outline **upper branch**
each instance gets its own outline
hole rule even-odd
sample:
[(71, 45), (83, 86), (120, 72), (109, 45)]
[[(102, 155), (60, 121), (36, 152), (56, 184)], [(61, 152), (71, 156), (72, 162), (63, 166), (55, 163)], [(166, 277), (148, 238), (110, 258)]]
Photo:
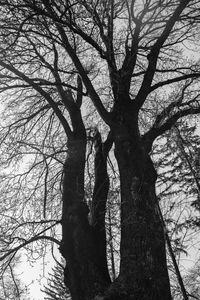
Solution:
[(172, 15), (167, 22), (163, 31), (155, 43), (152, 47), (150, 52), (147, 58), (149, 62), (148, 65), (147, 69), (145, 73), (141, 87), (135, 99), (135, 103), (138, 110), (141, 107), (145, 101), (147, 96), (151, 90), (151, 86), (154, 75), (156, 70), (156, 66), (159, 54), (162, 47), (165, 42), (169, 36), (172, 29), (176, 22), (178, 21), (179, 17), (184, 9), (185, 9), (187, 5), (191, 0), (181, 0), (179, 4)]
[(142, 138), (146, 148), (147, 152), (150, 152), (152, 148), (152, 145), (156, 138), (172, 128), (179, 119), (186, 116), (190, 115), (194, 115), (200, 113), (200, 110), (199, 95), (195, 96), (194, 99), (191, 100), (185, 103), (180, 102), (184, 95), (184, 91), (183, 89), (181, 97), (175, 102), (169, 104), (157, 117), (152, 127), (149, 131), (144, 134)]
[[(107, 58), (107, 54), (106, 53), (98, 43), (88, 34), (83, 31), (77, 23), (73, 20), (71, 15), (73, 14), (69, 7), (66, 9), (65, 13), (68, 12), (71, 17), (63, 19), (61, 15), (60, 18), (51, 7), (47, 1), (43, 1), (44, 4), (46, 8), (46, 10), (45, 10), (38, 6), (34, 5), (33, 8), (34, 11), (41, 15), (45, 15), (47, 17), (51, 19), (58, 24), (62, 26), (66, 26), (73, 32), (78, 35), (85, 41), (93, 47), (98, 52), (101, 57), (105, 59)], [(89, 11), (89, 5), (85, 3), (81, 3), (86, 7)], [(92, 10), (92, 14), (93, 16), (93, 12)], [(65, 15), (64, 13), (63, 16)]]
[(151, 87), (150, 92), (154, 91), (156, 89), (165, 85), (171, 84), (177, 82), (188, 79), (192, 78), (196, 78), (200, 77), (200, 73), (198, 72), (196, 73), (187, 74), (180, 76), (176, 77), (163, 81), (161, 81), (157, 83), (152, 86)]
[(17, 75), (19, 79), (24, 81), (28, 84), (42, 96), (44, 97), (51, 107), (59, 119), (67, 135), (67, 136), (71, 136), (72, 133), (69, 125), (67, 121), (63, 115), (57, 104), (46, 91), (45, 91), (37, 84), (32, 79), (28, 77), (23, 73), (17, 69), (15, 67), (0, 60), (0, 65), (4, 68), (10, 71), (16, 75)]
[[(129, 28), (127, 30), (127, 34), (125, 44), (125, 57), (122, 66), (121, 71), (122, 69), (122, 74), (124, 77), (123, 83), (126, 85), (126, 90), (129, 91), (131, 83), (131, 80), (134, 68), (136, 64), (137, 59), (137, 55), (139, 40), (139, 36), (141, 28), (141, 20), (134, 17), (133, 14), (133, 7), (129, 7), (128, 1), (126, 2), (128, 13), (129, 22), (128, 24)], [(131, 20), (133, 20), (135, 24), (134, 33), (131, 26)], [(131, 32), (131, 45), (129, 45), (129, 35)], [(133, 6), (133, 0), (131, 6)]]
[(72, 60), (81, 77), (84, 84), (92, 101), (103, 120), (109, 125), (111, 120), (109, 112), (105, 109), (105, 108), (102, 103), (100, 98), (94, 88), (87, 74), (84, 69), (84, 68), (79, 59), (75, 51), (72, 47), (63, 28), (63, 27), (58, 24), (57, 23), (57, 28), (59, 32), (62, 39), (63, 44), (65, 48)]

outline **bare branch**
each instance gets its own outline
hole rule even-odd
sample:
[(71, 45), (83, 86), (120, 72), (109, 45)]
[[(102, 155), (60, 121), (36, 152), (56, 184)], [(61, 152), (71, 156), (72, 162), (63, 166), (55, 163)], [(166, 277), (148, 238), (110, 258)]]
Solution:
[(89, 78), (86, 73), (79, 59), (74, 50), (70, 44), (65, 32), (61, 26), (57, 25), (58, 30), (60, 34), (64, 45), (66, 50), (70, 56), (81, 77), (89, 94), (96, 108), (100, 115), (107, 124), (110, 124), (111, 120), (110, 119), (110, 115), (103, 105)]
[(172, 15), (167, 22), (165, 27), (162, 33), (152, 47), (150, 52), (147, 58), (149, 62), (142, 84), (135, 100), (135, 104), (138, 110), (141, 106), (142, 106), (145, 100), (151, 89), (151, 85), (156, 69), (157, 60), (160, 52), (160, 50), (163, 45), (167, 39), (173, 27), (178, 20), (182, 12), (190, 1), (191, 0), (182, 0), (177, 7)]
[(163, 86), (166, 85), (181, 81), (186, 80), (192, 78), (196, 78), (200, 77), (200, 73), (198, 72), (196, 73), (187, 74), (177, 77), (173, 78), (163, 81), (158, 82), (158, 83), (153, 85), (152, 87), (151, 85), (150, 92), (151, 92), (158, 88)]
[[(143, 140), (146, 146), (146, 150), (149, 152), (151, 151), (152, 145), (154, 141), (156, 138), (172, 128), (179, 119), (189, 115), (193, 115), (198, 114), (200, 113), (200, 105), (199, 101), (195, 98), (194, 99), (181, 105), (180, 102), (174, 102), (172, 103), (158, 115), (152, 127), (148, 132), (143, 135)], [(175, 109), (175, 112), (172, 111)]]
[(0, 261), (2, 261), (7, 257), (11, 255), (9, 254), (15, 253), (22, 248), (31, 243), (39, 240), (46, 239), (44, 240), (49, 240), (59, 245), (60, 247), (60, 242), (56, 239), (50, 236), (43, 235), (43, 237), (41, 234), (47, 231), (59, 223), (60, 222), (56, 222), (56, 223), (41, 231), (41, 232), (30, 239), (26, 241), (18, 246), (8, 251), (7, 252), (7, 253), (0, 257)]
[(45, 98), (51, 107), (52, 108), (62, 124), (67, 135), (70, 136), (71, 136), (72, 133), (67, 121), (58, 107), (57, 103), (52, 99), (50, 95), (46, 92), (39, 86), (30, 78), (28, 77), (20, 71), (13, 67), (13, 66), (6, 63), (4, 63), (1, 59), (0, 64), (1, 66), (6, 69), (10, 71), (19, 77), (19, 79), (23, 80), (35, 89), (39, 94)]

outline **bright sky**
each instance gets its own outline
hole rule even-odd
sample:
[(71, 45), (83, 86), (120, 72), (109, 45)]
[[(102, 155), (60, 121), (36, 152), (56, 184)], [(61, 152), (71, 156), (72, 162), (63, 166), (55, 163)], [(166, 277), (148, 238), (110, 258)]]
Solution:
[[(49, 271), (51, 273), (52, 268), (55, 264), (55, 261), (51, 254), (50, 250), (48, 255), (46, 255), (45, 262), (42, 258), (38, 260), (33, 264), (31, 264), (27, 261), (26, 256), (22, 254), (21, 257), (21, 264), (18, 265), (17, 272), (23, 284), (24, 283), (27, 287), (28, 285), (30, 300), (43, 300), (45, 295), (41, 290), (43, 287), (43, 285), (46, 285)], [(54, 252), (56, 259), (60, 259), (59, 251), (56, 249), (57, 245)]]

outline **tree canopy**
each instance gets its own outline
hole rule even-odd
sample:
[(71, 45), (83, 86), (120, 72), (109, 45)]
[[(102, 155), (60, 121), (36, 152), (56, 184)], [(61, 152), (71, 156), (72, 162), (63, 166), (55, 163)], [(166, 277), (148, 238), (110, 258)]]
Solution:
[[(93, 300), (97, 298), (111, 300), (138, 299), (167, 300), (171, 299), (169, 278), (167, 269), (163, 220), (158, 207), (178, 205), (176, 189), (180, 189), (182, 175), (182, 195), (190, 195), (192, 200), (186, 205), (194, 215), (190, 219), (184, 211), (185, 223), (199, 224), (193, 209), (199, 207), (198, 155), (197, 150), (198, 140), (199, 88), (200, 66), (198, 57), (200, 34), (199, 1), (195, 0), (125, 0), (121, 1), (85, 0), (60, 1), (48, 0), (2, 0), (0, 7), (0, 78), (1, 124), (0, 136), (1, 196), (0, 258), (5, 269), (10, 259), (24, 246), (31, 257), (41, 257), (52, 242), (57, 245), (66, 261), (64, 280), (70, 291), (73, 300)], [(119, 273), (110, 277), (107, 258), (109, 229), (106, 224), (111, 224), (114, 233), (120, 228)], [(164, 192), (164, 185), (172, 186), (170, 200), (168, 192)], [(178, 218), (176, 212), (172, 218)], [(161, 191), (158, 199), (159, 186)], [(171, 225), (168, 218), (169, 230)]]

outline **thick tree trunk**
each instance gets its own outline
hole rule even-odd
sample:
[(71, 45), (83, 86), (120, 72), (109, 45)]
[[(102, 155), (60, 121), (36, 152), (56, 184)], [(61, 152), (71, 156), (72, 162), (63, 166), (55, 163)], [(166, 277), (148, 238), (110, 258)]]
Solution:
[(112, 137), (115, 144), (115, 154), (118, 164), (120, 174), (121, 194), (121, 244), (120, 248), (121, 260), (119, 277), (111, 283), (107, 268), (106, 251), (105, 219), (106, 203), (109, 185), (109, 179), (107, 175), (106, 158), (111, 145), (109, 141), (103, 145), (97, 134), (96, 141), (95, 174), (95, 185), (91, 211), (92, 219), (89, 225), (88, 218), (89, 210), (84, 200), (84, 176), (86, 145), (86, 137), (83, 125), (78, 128), (75, 134), (68, 139), (68, 151), (64, 169), (63, 191), (62, 242), (60, 250), (66, 260), (65, 277), (65, 283), (69, 287), (73, 300), (94, 300), (98, 299), (107, 300), (171, 300), (169, 280), (166, 263), (165, 243), (163, 229), (158, 210), (155, 191), (156, 174), (151, 160), (140, 137), (137, 121), (137, 115), (130, 104), (124, 100), (123, 106), (113, 111)]
[(166, 261), (166, 254), (164, 233), (163, 228), (158, 211), (155, 190), (155, 186), (157, 175), (150, 157), (146, 151), (140, 137), (137, 122), (137, 116), (131, 113), (131, 109), (127, 109), (125, 114), (121, 108), (120, 113), (120, 121), (114, 128), (115, 155), (117, 160), (120, 174), (121, 196), (121, 237), (120, 252), (121, 258), (119, 275), (115, 282), (111, 286), (106, 299), (125, 300), (171, 300), (170, 286)]
[[(121, 187), (121, 243), (120, 252), (121, 256), (120, 273), (118, 280), (125, 286), (125, 294), (132, 295), (129, 299), (152, 300), (167, 300), (171, 299), (166, 262), (164, 233), (157, 209), (155, 190), (155, 181), (156, 177), (149, 157), (142, 155), (142, 149), (136, 153), (129, 148), (129, 156), (126, 149), (123, 149), (123, 146), (116, 146), (116, 155), (120, 169)], [(137, 147), (131, 146), (135, 149)]]
[(95, 242), (93, 228), (88, 221), (88, 216), (89, 210), (84, 200), (84, 175), (85, 159), (86, 139), (83, 135), (82, 137), (68, 139), (68, 153), (64, 168), (63, 193), (63, 205), (62, 228), (62, 241), (60, 251), (66, 261), (65, 273), (65, 285), (69, 288), (73, 300), (89, 300), (94, 299), (96, 295), (102, 295), (109, 284), (108, 271), (102, 272), (102, 267), (98, 258), (98, 248)]

